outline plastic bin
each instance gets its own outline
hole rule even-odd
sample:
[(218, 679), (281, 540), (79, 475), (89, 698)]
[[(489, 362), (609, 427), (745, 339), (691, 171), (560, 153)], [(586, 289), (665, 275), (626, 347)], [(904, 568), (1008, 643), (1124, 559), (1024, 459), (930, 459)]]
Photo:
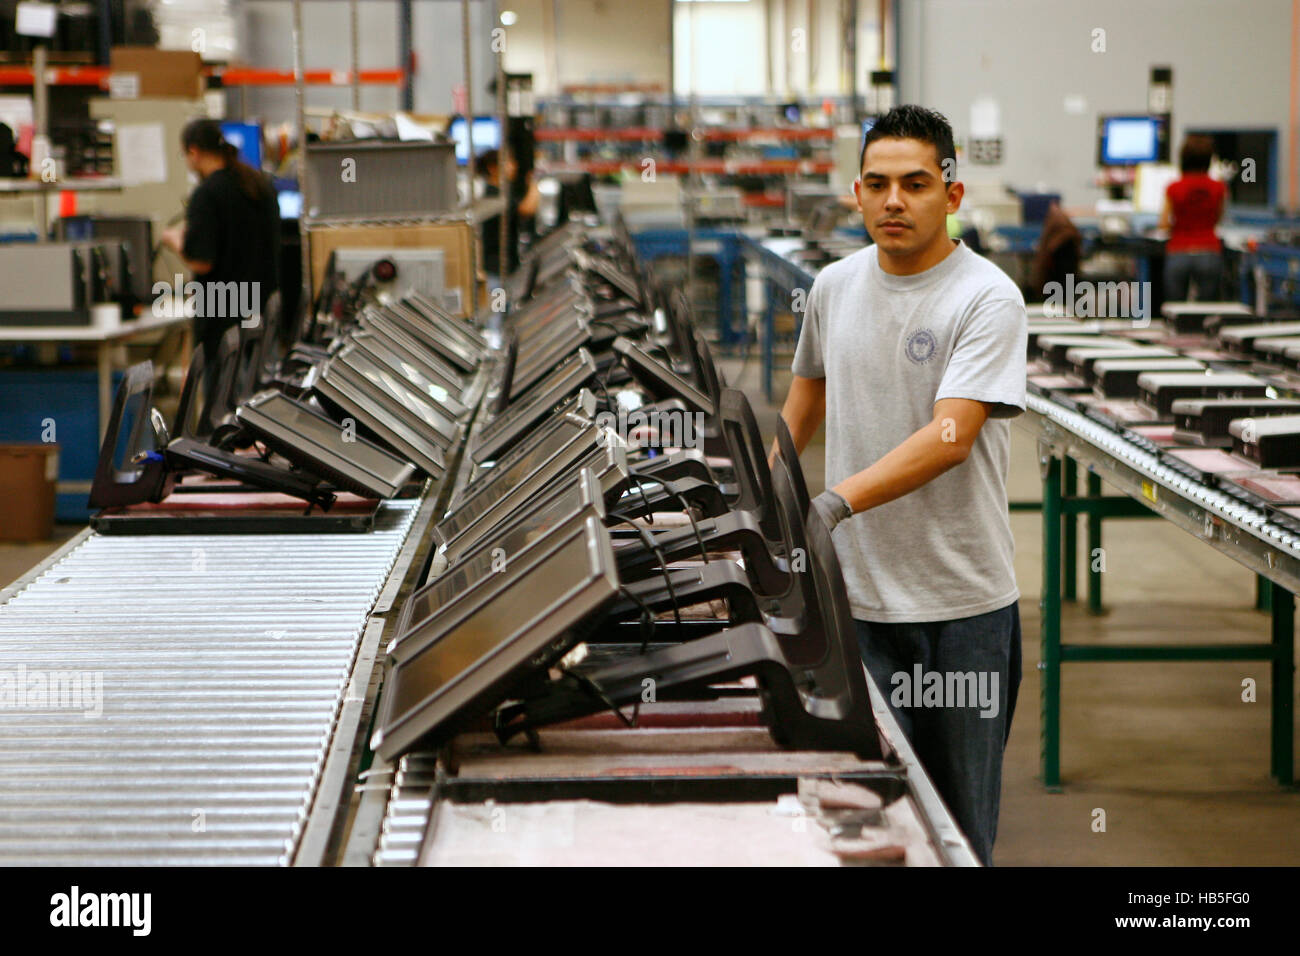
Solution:
[(36, 541), (49, 539), (53, 533), (56, 485), (59, 465), (59, 446), (52, 443), (0, 444), (0, 541)]

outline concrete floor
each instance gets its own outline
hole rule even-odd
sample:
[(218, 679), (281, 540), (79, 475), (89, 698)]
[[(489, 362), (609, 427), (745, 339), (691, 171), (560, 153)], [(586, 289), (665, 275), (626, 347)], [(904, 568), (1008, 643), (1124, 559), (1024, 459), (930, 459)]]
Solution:
[[(1062, 793), (1048, 795), (1036, 779), (1039, 769), (1038, 599), (1041, 571), (1040, 521), (1036, 513), (1013, 514), (1024, 639), (1024, 679), (1004, 767), (1003, 806), (995, 859), (999, 865), (1294, 865), (1300, 862), (1300, 792), (1280, 790), (1268, 777), (1270, 683), (1267, 665), (1257, 663), (1069, 664), (1063, 669)], [(1268, 639), (1269, 617), (1253, 610), (1254, 580), (1250, 573), (1163, 521), (1111, 521), (1104, 527), (1107, 568), (1103, 584), (1107, 615), (1092, 618), (1083, 607), (1067, 606), (1063, 628), (1070, 641), (1258, 642)], [(1010, 495), (1015, 501), (1038, 498), (1038, 476), (1032, 443), (1014, 427)], [(78, 529), (60, 526), (57, 541), (33, 545), (0, 544), (0, 584), (14, 580)], [(737, 378), (738, 362), (721, 362), (723, 374), (750, 393), (766, 436), (778, 410), (759, 399), (757, 355)], [(803, 458), (813, 494), (825, 486), (820, 440)], [(1241, 703), (1241, 682), (1247, 676), (1257, 680), (1258, 702)], [(1106, 832), (1092, 831), (1097, 809), (1105, 811)], [(789, 377), (777, 375), (778, 405)]]

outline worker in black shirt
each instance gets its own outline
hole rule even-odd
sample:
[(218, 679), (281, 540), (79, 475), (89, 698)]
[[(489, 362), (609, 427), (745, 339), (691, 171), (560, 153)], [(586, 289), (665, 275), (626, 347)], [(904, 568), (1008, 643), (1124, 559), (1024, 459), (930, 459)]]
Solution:
[[(518, 248), (521, 220), (526, 224), (536, 215), (540, 199), (540, 192), (531, 174), (521, 183), (517, 183), (517, 166), (512, 157), (507, 163), (506, 180), (510, 185), (510, 193), (506, 205), (507, 245), (506, 255), (503, 260), (500, 247), (500, 216), (496, 215), (483, 220), (481, 228), (484, 272), (497, 281), (517, 268), (519, 264), (519, 252)], [(475, 166), (485, 177), (484, 197), (501, 196), (501, 164), (499, 150), (491, 149), (478, 156)]]
[(257, 330), (269, 296), (278, 288), (280, 224), (278, 201), (269, 178), (241, 161), (235, 146), (224, 140), (219, 123), (210, 119), (194, 119), (183, 129), (181, 140), (188, 168), (201, 178), (188, 202), (185, 226), (165, 230), (162, 241), (180, 255), (204, 294), (195, 297), (195, 344), (204, 346), (207, 365), (204, 377), (205, 408), (216, 415), (223, 410), (210, 408), (216, 377), (215, 359), (217, 347), (226, 331), (236, 324), (247, 330)]

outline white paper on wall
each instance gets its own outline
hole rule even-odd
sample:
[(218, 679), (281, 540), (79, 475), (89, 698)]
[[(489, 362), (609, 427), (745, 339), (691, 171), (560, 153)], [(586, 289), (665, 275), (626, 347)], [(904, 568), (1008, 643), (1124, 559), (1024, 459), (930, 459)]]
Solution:
[(163, 183), (167, 181), (167, 158), (164, 129), (162, 123), (146, 123), (142, 124), (120, 124), (117, 128), (118, 169), (124, 185), (131, 186), (152, 183)]

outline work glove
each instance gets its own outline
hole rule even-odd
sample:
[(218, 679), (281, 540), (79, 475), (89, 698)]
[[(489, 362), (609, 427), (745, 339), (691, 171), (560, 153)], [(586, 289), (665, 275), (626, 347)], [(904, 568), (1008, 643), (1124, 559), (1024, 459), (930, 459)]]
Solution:
[(812, 507), (826, 524), (828, 530), (833, 531), (840, 523), (853, 515), (852, 509), (846, 499), (832, 489), (828, 489), (811, 501)]

